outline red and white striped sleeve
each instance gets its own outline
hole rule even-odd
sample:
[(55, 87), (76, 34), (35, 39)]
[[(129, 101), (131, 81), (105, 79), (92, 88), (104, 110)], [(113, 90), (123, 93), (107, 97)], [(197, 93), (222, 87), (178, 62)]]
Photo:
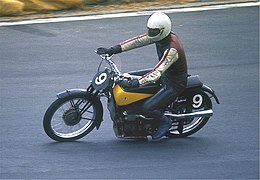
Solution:
[(144, 35), (140, 35), (136, 37), (129, 39), (121, 43), (120, 44), (122, 51), (123, 52), (136, 48), (137, 48), (148, 45), (153, 43), (150, 39), (147, 34), (142, 34)]
[(176, 49), (174, 48), (170, 48), (165, 51), (163, 56), (161, 60), (159, 62), (154, 68), (153, 70), (143, 76), (139, 79), (139, 83), (141, 86), (144, 85), (151, 83), (156, 82), (161, 76), (172, 64), (178, 60), (178, 53)]

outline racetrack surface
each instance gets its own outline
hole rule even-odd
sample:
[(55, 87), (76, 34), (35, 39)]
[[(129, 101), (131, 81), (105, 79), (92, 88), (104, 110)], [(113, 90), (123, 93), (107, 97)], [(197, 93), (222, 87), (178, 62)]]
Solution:
[[(203, 82), (213, 88), (220, 100), (220, 105), (213, 103), (214, 115), (203, 129), (189, 138), (177, 139), (164, 139), (158, 142), (127, 140), (120, 140), (115, 137), (112, 129), (112, 125), (105, 106), (104, 120), (99, 131), (95, 130), (79, 141), (67, 143), (57, 143), (48, 138), (42, 127), (42, 119), (46, 109), (55, 98), (56, 93), (65, 89), (87, 87), (97, 68), (99, 57), (94, 53), (95, 49), (102, 46), (107, 47), (114, 45), (128, 38), (145, 32), (147, 16), (58, 23), (0, 27), (0, 51), (1, 55), (0, 68), (1, 85), (0, 90), (1, 105), (0, 114), (0, 141), (1, 145), (0, 178), (37, 179), (42, 178), (77, 179), (81, 178), (88, 179), (185, 179), (259, 179), (259, 16), (259, 7), (240, 8), (197, 12), (169, 14), (173, 21), (175, 31), (181, 39), (186, 50), (190, 74), (199, 74)], [(122, 71), (128, 71), (152, 67), (158, 62), (154, 45), (151, 45), (115, 56), (116, 60), (121, 60)], [(102, 99), (104, 106), (106, 101)]]

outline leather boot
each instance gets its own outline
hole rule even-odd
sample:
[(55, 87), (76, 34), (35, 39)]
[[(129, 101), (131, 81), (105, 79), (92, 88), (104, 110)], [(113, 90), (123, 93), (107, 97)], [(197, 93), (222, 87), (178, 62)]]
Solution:
[(152, 136), (152, 139), (157, 140), (164, 136), (168, 131), (171, 126), (170, 120), (167, 117), (163, 115), (160, 119), (160, 125), (157, 130)]

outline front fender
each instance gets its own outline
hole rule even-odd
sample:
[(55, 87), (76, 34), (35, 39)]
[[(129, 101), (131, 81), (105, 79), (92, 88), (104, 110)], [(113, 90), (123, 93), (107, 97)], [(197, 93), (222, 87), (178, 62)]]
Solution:
[(220, 104), (219, 100), (215, 93), (213, 89), (203, 84), (202, 89), (204, 91), (212, 95), (216, 101), (218, 105), (219, 104)]
[(83, 94), (83, 95), (87, 93), (87, 90), (85, 89), (69, 89), (71, 90), (67, 90), (57, 93), (56, 97), (57, 96), (60, 100), (61, 99), (77, 94)]
[(101, 102), (99, 98), (95, 96), (94, 96), (85, 89), (68, 89), (70, 90), (66, 90), (58, 93), (57, 94), (56, 96), (60, 99), (66, 98), (70, 96), (73, 96), (79, 94), (83, 95), (89, 98), (92, 103), (94, 103), (97, 109), (99, 109), (99, 111), (101, 118), (99, 118), (94, 122), (97, 129), (99, 129), (100, 126), (102, 121), (103, 121), (103, 107)]

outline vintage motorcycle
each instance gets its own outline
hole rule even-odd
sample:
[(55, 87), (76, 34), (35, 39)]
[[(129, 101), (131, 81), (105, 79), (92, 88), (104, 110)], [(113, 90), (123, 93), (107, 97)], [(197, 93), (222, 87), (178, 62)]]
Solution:
[[(43, 120), (43, 126), (47, 135), (54, 140), (59, 141), (73, 141), (82, 138), (92, 131), (96, 127), (98, 130), (103, 120), (103, 107), (100, 98), (107, 97), (107, 107), (110, 113), (110, 116), (113, 122), (113, 129), (116, 137), (121, 138), (147, 139), (148, 136), (153, 134), (157, 130), (158, 122), (154, 119), (144, 116), (140, 110), (144, 101), (158, 92), (161, 86), (160, 81), (142, 87), (126, 89), (120, 86), (120, 82), (125, 78), (129, 79), (138, 76), (144, 75), (149, 70), (144, 70), (126, 73), (122, 74), (118, 69), (116, 65), (108, 55), (100, 55), (102, 60), (99, 65), (97, 72), (87, 89), (72, 89), (63, 91), (57, 94), (57, 99), (50, 105), (45, 114)], [(200, 130), (207, 122), (213, 114), (211, 98), (213, 97), (219, 105), (219, 100), (212, 89), (204, 84), (199, 80), (199, 76), (188, 76), (187, 87), (184, 92), (171, 102), (164, 110), (164, 114), (171, 119), (172, 126), (165, 136), (169, 138), (187, 137)], [(100, 69), (102, 62), (106, 62), (109, 66), (102, 70)]]

